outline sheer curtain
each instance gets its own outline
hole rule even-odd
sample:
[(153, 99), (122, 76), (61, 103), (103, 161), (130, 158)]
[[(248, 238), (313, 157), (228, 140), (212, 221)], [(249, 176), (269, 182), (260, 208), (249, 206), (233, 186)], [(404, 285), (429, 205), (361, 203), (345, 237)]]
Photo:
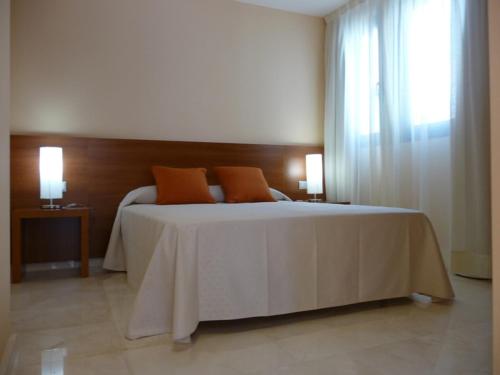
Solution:
[[(435, 227), (448, 265), (450, 258), (452, 232), (457, 229), (451, 213), (456, 213), (456, 204), (463, 196), (452, 199), (454, 181), (457, 177), (450, 166), (455, 165), (457, 171), (473, 165), (451, 163), (458, 153), (452, 153), (451, 128), (457, 123), (456, 98), (466, 99), (469, 94), (465, 85), (461, 86), (463, 94), (457, 95), (458, 77), (462, 77), (464, 69), (453, 63), (468, 47), (462, 43), (466, 30), (459, 28), (469, 16), (463, 10), (464, 4), (472, 8), (485, 0), (366, 0), (353, 1), (327, 19), (327, 82), (325, 124), (325, 173), (328, 198), (332, 200), (349, 200), (361, 204), (396, 206), (420, 209), (427, 213)], [(476, 145), (484, 141), (483, 137)]]
[(468, 276), (491, 278), (491, 222), (490, 167), (490, 124), (488, 60), (487, 2), (477, 0), (456, 0), (452, 22), (453, 71), (452, 78), (452, 107), (451, 140), (453, 181), (452, 190), (452, 268), (454, 272)]

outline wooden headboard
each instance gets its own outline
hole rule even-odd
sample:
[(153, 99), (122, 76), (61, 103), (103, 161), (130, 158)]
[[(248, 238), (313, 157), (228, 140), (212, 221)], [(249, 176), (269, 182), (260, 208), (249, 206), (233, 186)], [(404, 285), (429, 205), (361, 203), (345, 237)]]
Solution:
[[(38, 155), (40, 146), (61, 146), (64, 151), (64, 178), (67, 182), (68, 190), (64, 195), (63, 204), (75, 202), (93, 207), (91, 237), (91, 257), (104, 257), (112, 225), (119, 202), (130, 191), (138, 187), (155, 184), (150, 170), (152, 165), (166, 165), (176, 167), (204, 167), (208, 169), (208, 183), (215, 184), (212, 167), (223, 165), (256, 166), (262, 168), (269, 185), (282, 191), (294, 199), (306, 199), (307, 195), (298, 189), (298, 181), (305, 179), (305, 155), (309, 153), (323, 153), (323, 146), (298, 146), (159, 141), (107, 139), (40, 135), (11, 135), (11, 208), (35, 207), (40, 206), (39, 191)], [(25, 235), (24, 242), (25, 246), (23, 258), (27, 262), (40, 262), (78, 259), (78, 229), (73, 221), (52, 221), (27, 223), (30, 235)], [(50, 235), (52, 241), (42, 240)]]

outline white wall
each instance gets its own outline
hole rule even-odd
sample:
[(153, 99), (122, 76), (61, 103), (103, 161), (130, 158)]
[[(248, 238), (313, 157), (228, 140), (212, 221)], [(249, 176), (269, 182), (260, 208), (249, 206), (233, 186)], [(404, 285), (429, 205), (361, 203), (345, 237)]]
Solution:
[(10, 0), (0, 0), (0, 359), (9, 335), (10, 265), (10, 246), (9, 235), (10, 231), (9, 218), (10, 205), (9, 200), (9, 58), (10, 4)]
[(317, 144), (322, 142), (323, 114), (323, 53), (324, 19), (295, 14), (224, 0), (17, 0), (13, 2), (12, 99), (12, 131), (16, 133), (49, 132), (96, 136), (146, 139), (191, 140), (252, 143), (299, 144)]
[(492, 141), (491, 145), (492, 159), (492, 201), (493, 265), (493, 287), (494, 309), (493, 313), (494, 327), (494, 341), (493, 345), (494, 361), (494, 374), (500, 374), (500, 0), (489, 0), (489, 24), (490, 32), (489, 36), (490, 52), (490, 73), (491, 95), (491, 133)]

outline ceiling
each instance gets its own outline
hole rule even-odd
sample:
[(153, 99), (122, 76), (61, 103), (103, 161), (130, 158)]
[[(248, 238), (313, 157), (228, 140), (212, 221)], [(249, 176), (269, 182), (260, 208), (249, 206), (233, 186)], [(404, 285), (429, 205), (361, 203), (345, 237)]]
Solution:
[(298, 13), (315, 16), (326, 16), (342, 5), (348, 2), (348, 0), (236, 0), (240, 2), (251, 4)]

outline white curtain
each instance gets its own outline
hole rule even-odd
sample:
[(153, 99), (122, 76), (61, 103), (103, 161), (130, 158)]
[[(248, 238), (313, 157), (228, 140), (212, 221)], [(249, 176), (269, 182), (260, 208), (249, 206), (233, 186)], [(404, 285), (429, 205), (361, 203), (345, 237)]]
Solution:
[(456, 2), (452, 19), (453, 60), (451, 141), (453, 182), (452, 187), (452, 268), (454, 272), (468, 276), (491, 278), (491, 222), (490, 167), (490, 124), (488, 58), (487, 2), (478, 0), (462, 0)]
[[(452, 156), (456, 159), (456, 153), (451, 151), (452, 128), (457, 122), (457, 98), (465, 99), (471, 94), (463, 83), (461, 94), (457, 95), (457, 82), (466, 83), (458, 78), (464, 73), (462, 68), (453, 63), (457, 56), (461, 57), (467, 47), (463, 41), (466, 30), (460, 27), (468, 17), (463, 10), (464, 4), (471, 8), (480, 3), (485, 4), (484, 0), (367, 0), (353, 2), (328, 18), (326, 54), (327, 66), (325, 129), (325, 172), (328, 200), (349, 200), (361, 204), (396, 206), (421, 209), (428, 214), (436, 229), (447, 263), (450, 258), (452, 231), (456, 230), (452, 217), (456, 201), (463, 198), (452, 199), (455, 174), (451, 172), (453, 165), (460, 171), (475, 165), (452, 164)], [(474, 146), (476, 151), (481, 152), (477, 146), (486, 139), (482, 137)], [(478, 183), (482, 186), (487, 182), (483, 177)], [(480, 69), (472, 75), (484, 72)], [(474, 52), (484, 55), (479, 49)], [(478, 215), (486, 216), (482, 210)], [(468, 150), (464, 157), (469, 158)]]

